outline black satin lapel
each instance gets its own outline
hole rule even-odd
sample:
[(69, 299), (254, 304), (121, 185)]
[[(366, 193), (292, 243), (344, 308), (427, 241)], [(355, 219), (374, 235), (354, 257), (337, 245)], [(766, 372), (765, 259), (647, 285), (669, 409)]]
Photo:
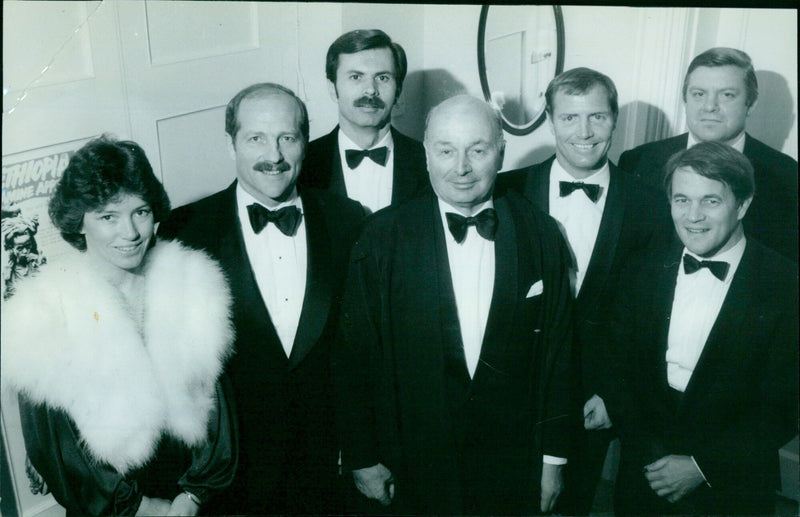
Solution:
[(509, 345), (508, 333), (512, 326), (515, 319), (515, 311), (519, 297), (519, 266), (518, 247), (515, 224), (508, 203), (504, 198), (495, 200), (495, 207), (498, 217), (498, 225), (494, 243), (495, 253), (495, 276), (491, 303), (482, 345), (479, 363), (473, 378), (477, 377), (483, 367), (487, 364), (486, 358), (496, 354), (496, 348)]
[(416, 175), (411, 173), (417, 171), (408, 171), (407, 167), (412, 166), (415, 162), (409, 155), (408, 149), (404, 144), (402, 137), (398, 137), (398, 133), (392, 128), (392, 136), (394, 144), (393, 155), (393, 172), (392, 195), (392, 204), (395, 204), (412, 196), (418, 187), (415, 182)]
[(650, 312), (652, 324), (657, 325), (658, 334), (653, 345), (654, 351), (650, 356), (656, 363), (656, 370), (658, 374), (658, 382), (662, 386), (664, 397), (668, 396), (667, 392), (668, 388), (667, 369), (665, 357), (668, 346), (668, 339), (671, 313), (681, 255), (681, 248), (672, 251), (660, 266), (656, 283), (653, 290), (653, 304)]
[(330, 182), (328, 188), (329, 191), (339, 196), (347, 197), (346, 186), (344, 178), (338, 142), (338, 132), (334, 131), (332, 135), (331, 146), (332, 150), (331, 155), (331, 171)]
[[(444, 231), (438, 204), (434, 196), (434, 204), (432, 208), (433, 220), (431, 224), (435, 230), (433, 234), (434, 242), (432, 247), (435, 251), (435, 277), (425, 279), (431, 282), (430, 287), (436, 295), (434, 302), (438, 307), (440, 316), (442, 336), (442, 343), (445, 367), (450, 378), (454, 379), (459, 387), (460, 395), (466, 398), (471, 381), (464, 352), (458, 315)], [(453, 400), (454, 405), (458, 405), (464, 400)]]
[(282, 348), (275, 328), (272, 322), (266, 305), (258, 287), (252, 266), (248, 257), (237, 213), (234, 195), (231, 203), (227, 203), (226, 209), (218, 220), (231, 222), (221, 227), (219, 242), (219, 256), (231, 284), (231, 290), (234, 294), (236, 318), (246, 319), (249, 326), (253, 325), (264, 328), (261, 334), (264, 342), (268, 342)]
[(597, 236), (584, 280), (576, 300), (576, 313), (581, 314), (586, 310), (596, 306), (599, 297), (613, 263), (627, 203), (625, 198), (624, 179), (621, 172), (611, 166), (611, 178), (604, 208)]
[(753, 318), (751, 308), (757, 305), (757, 300), (753, 300), (754, 294), (757, 290), (757, 281), (755, 275), (747, 275), (748, 271), (759, 271), (759, 265), (755, 263), (753, 255), (746, 250), (742, 259), (724, 300), (717, 318), (711, 330), (685, 391), (684, 400), (690, 399), (695, 392), (705, 388), (709, 365), (725, 364), (730, 361), (730, 351), (739, 345), (738, 336), (744, 335), (741, 331), (743, 325)]
[(555, 158), (553, 157), (533, 168), (527, 175), (524, 191), (524, 195), (540, 209), (546, 213), (549, 213), (549, 197), (550, 169)]
[(289, 367), (294, 368), (301, 362), (321, 336), (327, 322), (332, 301), (332, 260), (330, 244), (326, 227), (327, 222), (322, 212), (322, 208), (312, 196), (303, 196), (302, 201), (306, 228), (307, 248), (307, 269), (305, 294), (297, 331), (289, 359)]

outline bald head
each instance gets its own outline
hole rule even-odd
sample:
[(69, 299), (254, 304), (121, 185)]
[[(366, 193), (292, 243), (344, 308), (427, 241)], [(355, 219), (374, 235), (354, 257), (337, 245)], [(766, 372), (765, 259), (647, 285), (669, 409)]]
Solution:
[(486, 125), (492, 129), (493, 139), (498, 146), (503, 147), (505, 143), (503, 139), (502, 124), (500, 113), (488, 103), (484, 101), (469, 95), (464, 94), (449, 98), (434, 107), (428, 114), (426, 119), (424, 139), (427, 141), (429, 137), (429, 130), (432, 124), (437, 122), (441, 119), (446, 119), (461, 114), (471, 114), (477, 117), (483, 117)]
[(438, 197), (454, 208), (467, 215), (491, 197), (496, 176), (502, 165), (504, 148), (501, 123), (497, 112), (487, 103), (473, 97), (462, 95), (448, 99), (432, 109), (427, 118), (424, 143), (429, 174), (432, 186)]

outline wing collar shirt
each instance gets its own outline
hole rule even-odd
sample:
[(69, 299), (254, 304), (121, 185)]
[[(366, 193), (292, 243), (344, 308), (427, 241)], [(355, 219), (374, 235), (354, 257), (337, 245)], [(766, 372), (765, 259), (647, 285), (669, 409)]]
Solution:
[(394, 154), (394, 148), (391, 130), (387, 132), (385, 136), (368, 150), (384, 146), (388, 149), (386, 165), (381, 166), (369, 158), (364, 158), (355, 169), (350, 169), (345, 158), (345, 152), (350, 149), (357, 150), (363, 149), (353, 142), (340, 128), (338, 132), (338, 145), (347, 196), (359, 202), (372, 213), (387, 206), (391, 203), (393, 182)]
[[(726, 296), (745, 249), (747, 239), (743, 238), (733, 247), (707, 260), (724, 261), (731, 265), (724, 280), (720, 281), (706, 268), (702, 268), (690, 275), (685, 274), (682, 262), (679, 267), (670, 320), (666, 358), (668, 383), (673, 389), (683, 392), (687, 386)], [(704, 260), (685, 249), (683, 253), (691, 255), (700, 260)]]
[[(238, 184), (236, 193), (238, 214), (247, 253), (259, 290), (287, 357), (290, 356), (296, 334), (305, 293), (307, 264), (307, 245), (305, 223), (305, 217), (301, 218), (297, 231), (294, 236), (286, 236), (272, 223), (267, 224), (258, 235), (254, 232), (249, 222), (247, 206), (259, 202)], [(269, 210), (275, 210), (288, 206), (295, 206), (303, 213), (302, 201), (295, 191), (291, 198)]]
[[(743, 154), (745, 142), (745, 132), (743, 131), (737, 138), (730, 146), (732, 147)], [(689, 132), (688, 134), (687, 149), (692, 147), (700, 142)]]
[(602, 168), (580, 182), (600, 185), (600, 198), (595, 202), (591, 201), (582, 190), (576, 190), (565, 197), (560, 196), (559, 181), (573, 182), (577, 181), (560, 164), (556, 158), (551, 165), (549, 191), (549, 215), (556, 219), (570, 249), (573, 261), (570, 276), (573, 294), (577, 296), (584, 279), (595, 245), (607, 197), (608, 188), (610, 183), (610, 169), (607, 161)]

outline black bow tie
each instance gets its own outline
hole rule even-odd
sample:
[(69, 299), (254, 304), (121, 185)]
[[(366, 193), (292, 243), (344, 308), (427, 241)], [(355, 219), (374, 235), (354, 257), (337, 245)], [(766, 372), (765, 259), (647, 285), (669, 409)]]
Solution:
[(563, 197), (567, 196), (576, 190), (579, 189), (583, 190), (586, 196), (593, 202), (597, 202), (600, 196), (601, 188), (599, 184), (589, 184), (581, 182), (575, 182), (559, 181), (560, 196)]
[(724, 281), (729, 269), (730, 265), (728, 262), (720, 261), (710, 261), (704, 260), (700, 261), (691, 255), (685, 254), (683, 257), (684, 270), (686, 274), (692, 274), (702, 268), (706, 268), (717, 278), (721, 281)]
[(247, 206), (248, 214), (251, 226), (256, 234), (259, 234), (269, 222), (273, 222), (276, 226), (284, 235), (291, 236), (295, 234), (300, 222), (302, 214), (297, 207), (293, 205), (284, 207), (278, 210), (272, 211), (259, 204), (255, 203)]
[(475, 226), (479, 235), (488, 240), (493, 241), (498, 223), (496, 211), (492, 207), (482, 211), (475, 216), (467, 217), (454, 213), (449, 212), (445, 214), (447, 219), (448, 227), (456, 242), (460, 244), (465, 240), (468, 226)]
[(374, 162), (382, 166), (386, 165), (388, 153), (388, 148), (384, 146), (368, 150), (359, 150), (349, 149), (345, 150), (345, 156), (349, 169), (356, 169), (365, 157), (369, 157)]

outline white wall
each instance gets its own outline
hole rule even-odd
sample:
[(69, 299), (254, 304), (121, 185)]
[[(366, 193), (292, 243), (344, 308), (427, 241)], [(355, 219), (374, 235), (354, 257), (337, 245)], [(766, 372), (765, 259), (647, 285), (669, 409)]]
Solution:
[[(797, 159), (797, 12), (792, 10), (604, 7), (600, 6), (562, 6), (565, 30), (565, 49), (564, 70), (584, 65), (602, 72), (613, 79), (619, 92), (620, 117), (610, 155), (615, 161), (624, 150), (644, 142), (671, 136), (685, 131), (680, 89), (686, 67), (695, 55), (713, 46), (732, 46), (743, 49), (751, 55), (761, 82), (762, 100), (750, 120), (749, 129), (753, 135)], [(425, 87), (427, 108), (439, 101), (456, 93), (468, 93), (482, 97), (477, 64), (477, 32), (481, 5), (458, 6), (437, 5), (425, 7)], [(553, 152), (554, 141), (547, 125), (543, 125), (527, 136), (506, 135), (507, 147), (504, 169), (512, 169), (541, 161)]]

